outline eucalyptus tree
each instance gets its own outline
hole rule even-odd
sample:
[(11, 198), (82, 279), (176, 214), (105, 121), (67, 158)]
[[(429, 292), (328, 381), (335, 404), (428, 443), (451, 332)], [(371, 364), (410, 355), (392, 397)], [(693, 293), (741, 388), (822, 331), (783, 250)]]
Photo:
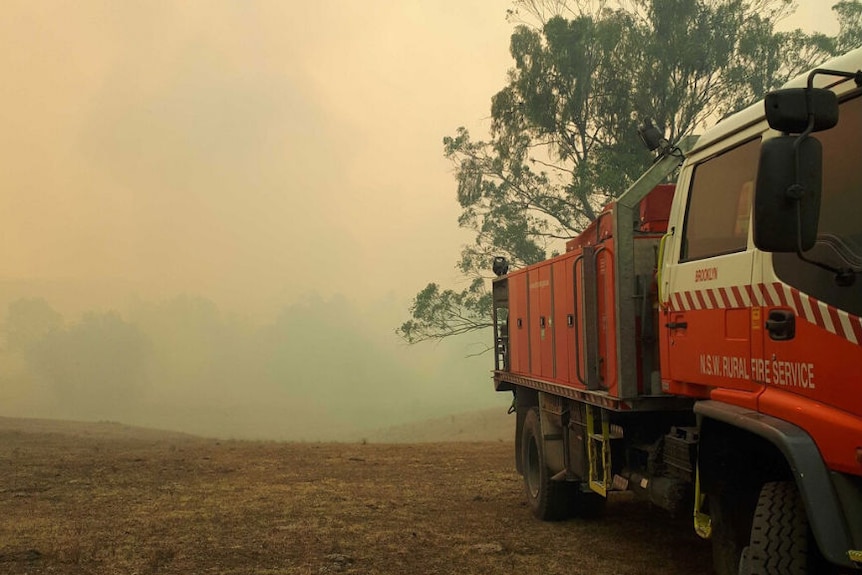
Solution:
[(475, 233), (475, 241), (463, 247), (457, 266), (468, 282), (467, 288), (445, 289), (432, 282), (417, 294), (410, 309), (411, 318), (395, 331), (409, 342), (443, 338), (490, 326), (490, 295), (485, 287), (493, 257), (502, 256), (516, 268), (542, 260), (593, 221), (601, 207), (624, 191), (652, 161), (636, 136), (638, 125), (650, 119), (662, 128), (671, 143), (760, 98), (768, 90), (858, 40), (862, 24), (862, 9), (857, 1), (846, 0), (834, 6), (842, 27), (837, 37), (776, 30), (776, 24), (795, 9), (792, 0), (627, 0), (614, 5), (602, 0), (518, 0), (508, 14), (515, 24), (509, 48), (513, 63), (505, 86), (491, 98), (490, 138), (476, 141), (463, 126), (443, 139), (443, 153), (454, 165), (461, 214), (457, 224)]

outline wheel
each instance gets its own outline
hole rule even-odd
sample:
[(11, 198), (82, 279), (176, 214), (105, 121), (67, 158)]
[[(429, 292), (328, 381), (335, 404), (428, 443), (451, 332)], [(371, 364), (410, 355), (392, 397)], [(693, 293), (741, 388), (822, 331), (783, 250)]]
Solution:
[(521, 443), (524, 485), (529, 506), (534, 516), (543, 521), (557, 521), (565, 518), (569, 500), (570, 486), (564, 482), (551, 481), (551, 476), (545, 462), (541, 428), (538, 409), (534, 407), (527, 412), (524, 423)]
[(751, 530), (750, 545), (746, 549), (740, 562), (740, 575), (805, 575), (818, 573), (817, 548), (810, 534), (805, 507), (794, 482), (769, 482), (762, 487), (756, 506)]

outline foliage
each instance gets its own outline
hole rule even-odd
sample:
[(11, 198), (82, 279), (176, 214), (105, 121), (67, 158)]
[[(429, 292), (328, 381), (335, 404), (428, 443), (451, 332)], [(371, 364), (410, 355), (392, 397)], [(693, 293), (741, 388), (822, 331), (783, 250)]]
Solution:
[(221, 396), (225, 390), (236, 386), (237, 381), (257, 379), (260, 359), (252, 342), (253, 334), (249, 327), (225, 317), (214, 302), (200, 296), (180, 295), (169, 299), (155, 302), (140, 302), (131, 310), (130, 321), (139, 327), (152, 342), (153, 352), (149, 370), (156, 385), (178, 400), (184, 391), (186, 396), (200, 396), (200, 390), (206, 390), (209, 397)]
[(415, 319), (407, 321), (399, 328), (399, 332), (410, 343), (426, 340), (443, 338), (462, 334), (491, 326), (490, 319), (485, 311), (491, 307), (491, 295), (485, 288), (485, 283), (480, 277), (472, 282), (470, 287), (459, 292), (452, 290), (441, 290), (437, 284), (431, 283), (416, 296), (410, 309), (411, 314)]
[(575, 236), (594, 219), (599, 208), (625, 190), (652, 160), (635, 135), (639, 124), (652, 118), (672, 143), (706, 124), (761, 98), (764, 93), (857, 40), (862, 13), (859, 2), (845, 1), (835, 6), (843, 27), (837, 39), (800, 31), (778, 32), (774, 25), (794, 9), (792, 0), (631, 0), (614, 9), (604, 1), (518, 0), (508, 16), (518, 23), (511, 36), (510, 51), (514, 63), (505, 86), (491, 99), (490, 139), (477, 142), (463, 126), (443, 140), (445, 157), (454, 163), (460, 209), (459, 225), (475, 233), (475, 241), (463, 248), (457, 267), (472, 283), (461, 291), (442, 289), (433, 282), (417, 294), (410, 309), (411, 318), (395, 331), (409, 343), (441, 338), (490, 325), (490, 299), (484, 286), (493, 256), (504, 256), (514, 268), (544, 260), (565, 239)]
[(90, 407), (99, 406), (110, 411), (122, 406), (126, 406), (143, 391), (147, 382), (147, 363), (151, 348), (149, 339), (136, 326), (125, 321), (115, 312), (102, 313), (91, 312), (84, 315), (81, 320), (66, 327), (49, 332), (34, 346), (31, 356), (34, 369), (43, 374), (52, 385), (61, 400), (75, 407), (80, 407), (87, 415), (103, 416), (89, 412)]
[(348, 437), (359, 429), (374, 429), (418, 419), (438, 417), (458, 409), (466, 399), (478, 405), (495, 403), (499, 400), (462, 384), (488, 373), (482, 360), (466, 360), (459, 342), (445, 342), (435, 350), (405, 348), (386, 328), (400, 318), (402, 303), (393, 296), (365, 306), (344, 297), (321, 298), (312, 294), (267, 318), (238, 318), (204, 297), (183, 295), (155, 301), (135, 299), (124, 313), (93, 311), (65, 320), (46, 300), (36, 298), (12, 301), (0, 326), (0, 334), (9, 344), (0, 349), (0, 381), (7, 410), (31, 416), (70, 419), (113, 420), (212, 435), (300, 439)]
[(6, 345), (10, 350), (27, 352), (38, 342), (46, 336), (57, 331), (63, 327), (63, 318), (44, 298), (23, 298), (11, 302), (8, 307), (5, 326), (6, 338)]
[(838, 35), (834, 40), (833, 52), (837, 53), (842, 53), (854, 48), (862, 46), (862, 4), (857, 0), (842, 0), (833, 6), (832, 10), (835, 12), (838, 18), (840, 27)]

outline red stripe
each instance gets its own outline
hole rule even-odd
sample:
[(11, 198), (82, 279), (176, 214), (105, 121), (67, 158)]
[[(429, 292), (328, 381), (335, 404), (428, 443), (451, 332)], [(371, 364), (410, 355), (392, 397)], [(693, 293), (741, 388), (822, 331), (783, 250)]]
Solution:
[(706, 292), (709, 298), (711, 306), (711, 309), (716, 309), (721, 308), (717, 300), (715, 293), (715, 289), (708, 289)]
[(825, 322), (821, 312), (820, 307), (817, 300), (810, 296), (808, 296), (808, 301), (812, 309), (814, 317), (814, 323), (820, 327), (825, 329)]
[(674, 293), (675, 307), (674, 311), (682, 311), (684, 310), (684, 306), (680, 291), (676, 293)]
[(802, 304), (801, 296), (799, 290), (792, 290), (793, 306), (797, 315), (804, 317), (810, 321), (810, 318), (805, 317), (805, 309)]
[(751, 307), (752, 306), (757, 306), (758, 302), (756, 297), (754, 288), (750, 284), (745, 286), (746, 291), (749, 297)]
[(685, 297), (689, 306), (688, 309), (691, 310), (695, 309), (694, 301), (691, 292), (686, 291), (685, 293)]
[(762, 284), (758, 284), (761, 294), (763, 303), (765, 306), (772, 307), (776, 305), (770, 293), (766, 284), (760, 283)]
[(839, 314), (836, 308), (827, 305), (827, 309), (833, 324), (836, 334), (843, 338), (847, 337), (845, 333), (843, 325), (840, 320)]
[(723, 288), (719, 288), (719, 293), (722, 299), (725, 308), (729, 308), (732, 307), (727, 291), (727, 289), (722, 287)]
[(780, 305), (785, 307), (789, 306), (788, 300), (786, 296), (783, 284), (779, 282), (774, 282), (773, 286), (777, 293), (780, 301)]
[(849, 318), (855, 336), (857, 341), (857, 345), (862, 345), (862, 320), (858, 317), (854, 316), (850, 316)]
[(708, 307), (704, 298), (703, 295), (702, 291), (699, 290), (695, 292), (697, 299), (700, 304), (701, 309), (705, 309)]
[[(737, 306), (740, 307), (744, 306), (744, 302), (742, 296), (742, 294), (738, 286), (732, 286), (731, 289), (737, 303)], [(736, 306), (731, 306), (734, 307)]]

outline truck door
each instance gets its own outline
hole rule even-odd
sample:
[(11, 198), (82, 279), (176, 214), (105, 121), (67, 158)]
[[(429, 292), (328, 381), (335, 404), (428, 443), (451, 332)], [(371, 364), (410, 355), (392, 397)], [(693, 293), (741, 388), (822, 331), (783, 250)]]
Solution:
[(752, 308), (757, 305), (752, 287), (754, 256), (749, 230), (750, 215), (760, 144), (756, 130), (747, 136), (743, 133), (732, 147), (721, 141), (696, 153), (683, 172), (681, 184), (688, 194), (677, 199), (671, 224), (674, 228), (670, 252), (665, 254), (665, 269), (662, 280), (664, 312), (662, 316), (663, 357), (662, 366), (663, 387), (667, 391), (678, 392), (690, 384), (702, 385), (701, 394), (705, 396), (710, 388), (751, 391), (755, 389), (750, 372), (751, 360)]
[(862, 145), (862, 94), (841, 102), (838, 126), (816, 134), (823, 148), (822, 200), (819, 217), (817, 241), (804, 260), (793, 253), (763, 254), (763, 266), (761, 332), (763, 354), (754, 364), (755, 374), (767, 387), (766, 397), (774, 390), (805, 397), (850, 413), (862, 414), (862, 371), (856, 367), (862, 364), (862, 277), (857, 276), (853, 282), (839, 282), (836, 273), (818, 266), (814, 262), (825, 262), (837, 267), (858, 267), (862, 257), (862, 170), (858, 169)]

